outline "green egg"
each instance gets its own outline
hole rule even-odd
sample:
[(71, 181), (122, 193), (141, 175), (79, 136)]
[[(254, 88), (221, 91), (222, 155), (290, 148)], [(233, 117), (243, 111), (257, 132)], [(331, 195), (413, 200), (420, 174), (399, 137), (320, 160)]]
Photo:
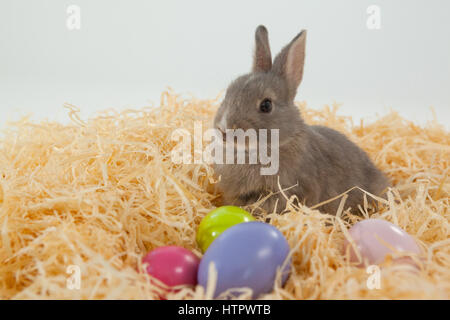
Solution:
[(211, 243), (223, 232), (230, 227), (240, 223), (252, 221), (256, 220), (250, 213), (236, 206), (222, 206), (213, 210), (204, 217), (200, 224), (197, 232), (196, 241), (202, 252), (205, 252)]

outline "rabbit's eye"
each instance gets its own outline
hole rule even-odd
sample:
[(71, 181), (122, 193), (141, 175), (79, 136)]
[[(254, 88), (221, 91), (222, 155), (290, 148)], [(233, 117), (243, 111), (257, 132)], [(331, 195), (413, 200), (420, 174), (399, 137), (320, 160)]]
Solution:
[(260, 105), (260, 111), (266, 113), (270, 112), (272, 109), (272, 101), (269, 99), (267, 98), (263, 100)]

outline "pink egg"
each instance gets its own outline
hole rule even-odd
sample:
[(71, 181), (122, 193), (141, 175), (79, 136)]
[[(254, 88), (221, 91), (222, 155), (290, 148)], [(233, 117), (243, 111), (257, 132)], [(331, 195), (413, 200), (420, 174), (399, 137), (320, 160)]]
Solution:
[(157, 248), (148, 253), (143, 259), (143, 263), (147, 263), (147, 272), (152, 276), (156, 278), (168, 286), (187, 285), (197, 285), (197, 273), (200, 260), (197, 256), (190, 251), (184, 248), (176, 246), (166, 246)]
[[(386, 255), (397, 252), (419, 254), (421, 253), (420, 248), (412, 237), (401, 228), (387, 221), (379, 219), (366, 219), (355, 224), (349, 231), (363, 260), (358, 267), (365, 267), (364, 261), (366, 261), (367, 265), (378, 264), (384, 261)], [(350, 262), (360, 262), (353, 248), (346, 238), (344, 245), (344, 251), (345, 253), (350, 244)], [(396, 262), (406, 262), (415, 265), (412, 259), (408, 257), (404, 257), (395, 259)]]

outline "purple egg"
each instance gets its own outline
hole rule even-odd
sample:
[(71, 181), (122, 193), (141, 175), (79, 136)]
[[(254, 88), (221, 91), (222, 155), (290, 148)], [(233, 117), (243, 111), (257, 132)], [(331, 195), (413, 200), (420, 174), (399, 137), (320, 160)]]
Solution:
[[(248, 287), (253, 290), (253, 299), (261, 294), (271, 292), (273, 288), (277, 270), (282, 267), (289, 253), (290, 249), (287, 241), (280, 231), (272, 225), (261, 222), (247, 222), (233, 226), (225, 231), (212, 242), (201, 260), (198, 272), (198, 283), (206, 289), (210, 262), (213, 262), (217, 271), (217, 282), (214, 296), (216, 297), (228, 289)], [(288, 277), (290, 268), (290, 260), (286, 264), (282, 276), (282, 283), (284, 284)]]
[[(387, 221), (379, 219), (366, 219), (355, 224), (349, 231), (350, 235), (354, 241), (358, 250), (362, 257), (363, 261), (359, 261), (353, 247), (350, 247), (350, 261), (355, 262), (360, 262), (359, 267), (365, 266), (364, 260), (368, 265), (374, 264), (378, 264), (384, 261), (386, 255), (396, 252), (406, 252), (416, 254), (420, 254), (421, 252), (419, 247), (413, 238), (401, 228)], [(415, 265), (411, 258), (405, 257), (396, 259), (397, 262), (405, 262)], [(349, 245), (347, 239), (344, 244), (344, 251)]]

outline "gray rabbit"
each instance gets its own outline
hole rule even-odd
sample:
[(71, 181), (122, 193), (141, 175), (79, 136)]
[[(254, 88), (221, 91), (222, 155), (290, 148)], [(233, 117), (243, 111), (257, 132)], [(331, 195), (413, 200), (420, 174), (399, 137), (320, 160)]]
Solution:
[[(279, 213), (285, 208), (286, 199), (279, 191), (281, 185), (288, 197), (296, 195), (301, 202), (311, 206), (336, 196), (355, 186), (359, 187), (375, 195), (381, 195), (389, 185), (388, 180), (382, 172), (376, 168), (365, 152), (339, 132), (323, 126), (309, 125), (304, 122), (298, 109), (294, 104), (297, 88), (302, 80), (305, 56), (306, 29), (299, 33), (276, 57), (272, 63), (267, 30), (264, 26), (258, 26), (255, 35), (255, 47), (252, 71), (235, 79), (229, 86), (214, 120), (214, 127), (224, 133), (232, 129), (279, 129), (279, 169), (276, 175), (261, 175), (261, 163), (251, 164), (214, 164), (215, 174), (221, 177), (218, 186), (223, 193), (224, 204), (245, 205), (253, 203), (271, 192), (276, 193), (261, 205), (266, 211), (271, 212), (276, 208)], [(356, 189), (349, 193), (345, 208), (351, 207), (353, 212), (357, 212), (357, 205), (363, 203), (363, 193)], [(323, 212), (335, 214), (340, 202), (339, 198), (318, 208)]]

